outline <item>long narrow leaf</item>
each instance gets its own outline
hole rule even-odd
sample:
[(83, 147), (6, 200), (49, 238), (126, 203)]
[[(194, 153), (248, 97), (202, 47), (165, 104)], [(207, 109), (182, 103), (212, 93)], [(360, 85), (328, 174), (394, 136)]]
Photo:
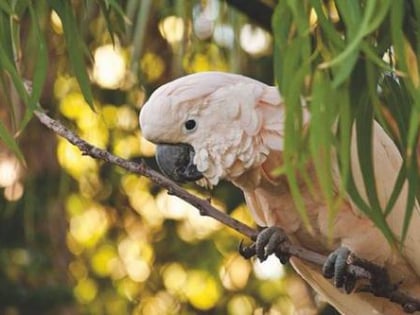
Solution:
[(7, 2), (3, 1), (0, 1), (0, 10), (4, 11), (7, 15), (11, 16), (13, 15), (13, 11)]
[(50, 0), (51, 5), (60, 17), (63, 25), (64, 35), (66, 41), (68, 54), (70, 62), (79, 85), (85, 99), (91, 108), (94, 111), (94, 101), (89, 78), (86, 68), (86, 64), (84, 58), (84, 44), (77, 27), (76, 19), (74, 15), (72, 6), (68, 0)]
[(32, 26), (36, 40), (36, 49), (35, 53), (36, 59), (32, 81), (31, 94), (27, 106), (24, 117), (20, 125), (20, 130), (23, 130), (32, 117), (33, 113), (36, 108), (39, 101), (46, 78), (47, 74), (48, 64), (47, 50), (45, 38), (43, 34), (40, 29), (38, 22), (39, 18), (31, 3), (29, 3), (29, 10), (31, 18)]
[(15, 66), (14, 62), (11, 61), (8, 57), (7, 52), (6, 54), (1, 46), (0, 47), (0, 68), (2, 68), (9, 73), (10, 76), (17, 91), (19, 95), (26, 105), (28, 105), (29, 101), (29, 96), (25, 88), (24, 83)]
[(25, 164), (25, 160), (23, 155), (18, 145), (15, 140), (10, 134), (7, 129), (1, 121), (0, 122), (0, 138), (4, 143), (8, 149), (9, 149), (14, 153), (21, 163)]
[[(351, 41), (343, 52), (332, 60), (328, 62), (325, 66), (332, 66), (340, 62), (346, 58), (355, 50), (356, 50), (364, 36), (365, 36), (377, 27), (378, 25), (383, 19), (388, 12), (390, 1), (381, 1), (380, 6), (376, 1), (372, 0), (367, 2), (364, 11), (364, 15), (360, 25), (357, 33)], [(344, 3), (345, 1), (341, 2)], [(345, 12), (345, 10), (342, 11)]]

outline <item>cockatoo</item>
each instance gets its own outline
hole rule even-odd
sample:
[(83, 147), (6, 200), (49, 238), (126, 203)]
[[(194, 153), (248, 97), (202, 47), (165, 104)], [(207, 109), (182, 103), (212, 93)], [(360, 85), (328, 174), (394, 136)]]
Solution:
[[(257, 238), (256, 245), (257, 256), (262, 259), (273, 252), (284, 240), (283, 232), (291, 243), (325, 254), (331, 253), (323, 273), (321, 268), (294, 257), (289, 258), (292, 266), (308, 283), (342, 314), (353, 315), (366, 315), (381, 314), (392, 315), (405, 314), (402, 307), (384, 298), (377, 297), (369, 293), (346, 293), (343, 289), (347, 280), (343, 268), (347, 256), (350, 252), (361, 258), (386, 268), (393, 283), (399, 284), (399, 289), (414, 297), (420, 298), (420, 215), (417, 203), (404, 245), (400, 251), (390, 244), (370, 220), (362, 214), (349, 197), (342, 201), (341, 208), (334, 220), (332, 238), (328, 227), (328, 212), (311, 163), (308, 163), (308, 173), (313, 182), (315, 193), (302, 182), (300, 188), (313, 230), (309, 233), (297, 211), (285, 176), (274, 176), (273, 171), (282, 165), (285, 106), (277, 88), (241, 75), (218, 72), (202, 72), (181, 77), (158, 88), (143, 106), (139, 117), (142, 134), (148, 140), (157, 144), (157, 160), (164, 173), (179, 181), (206, 181), (209, 186), (217, 185), (221, 179), (228, 180), (241, 189), (253, 217), (258, 225), (266, 227)], [(387, 204), (403, 160), (395, 145), (380, 125), (373, 122), (373, 159), (376, 187), (382, 208)], [(402, 190), (387, 221), (396, 238), (400, 236), (403, 224), (407, 194), (407, 183)], [(355, 182), (365, 199), (364, 184), (358, 159), (356, 138), (354, 130), (351, 145), (351, 167)], [(303, 125), (310, 124), (310, 113), (303, 106)], [(331, 165), (332, 169), (338, 171), (337, 165)]]

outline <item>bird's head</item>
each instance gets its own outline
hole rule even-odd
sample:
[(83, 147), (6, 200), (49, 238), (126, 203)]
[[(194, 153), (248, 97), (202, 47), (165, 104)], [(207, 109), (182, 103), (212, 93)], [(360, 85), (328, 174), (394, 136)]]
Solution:
[[(140, 115), (140, 124), (143, 136), (150, 141), (158, 145), (156, 157), (159, 166), (166, 175), (177, 181), (195, 181), (204, 177), (210, 185), (214, 185), (222, 178), (229, 174), (229, 170), (235, 166), (237, 172), (239, 164), (234, 164), (240, 154), (243, 164), (249, 163), (245, 159), (252, 159), (249, 148), (253, 140), (252, 136), (260, 130), (261, 118), (254, 113), (255, 103), (267, 90), (275, 89), (275, 94), (279, 97), (276, 89), (254, 80), (240, 75), (218, 72), (203, 72), (182, 77), (166, 84), (156, 90), (142, 108)], [(244, 156), (246, 150), (248, 150), (248, 157)]]

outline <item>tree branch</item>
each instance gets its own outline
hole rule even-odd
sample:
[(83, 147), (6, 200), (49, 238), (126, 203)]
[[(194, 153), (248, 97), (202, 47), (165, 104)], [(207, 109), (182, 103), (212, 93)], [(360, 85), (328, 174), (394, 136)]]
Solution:
[[(114, 155), (107, 151), (96, 147), (82, 139), (58, 121), (51, 118), (45, 112), (37, 110), (34, 113), (41, 123), (79, 148), (83, 154), (118, 166), (132, 173), (135, 173), (146, 177), (159, 186), (167, 190), (169, 194), (177, 196), (197, 208), (202, 216), (208, 216), (233, 229), (254, 241), (258, 235), (258, 231), (239, 221), (231, 217), (227, 214), (213, 207), (208, 200), (201, 199), (193, 195), (169, 179), (150, 168), (144, 162), (138, 163), (129, 161)], [(420, 310), (420, 300), (414, 298), (398, 290), (395, 285), (389, 282), (385, 284), (390, 289), (383, 291), (379, 294), (372, 283), (379, 283), (384, 284), (383, 279), (378, 279), (378, 274), (374, 274), (365, 266), (375, 267), (377, 270), (382, 268), (353, 256), (352, 263), (348, 267), (348, 271), (358, 279), (366, 279), (370, 281), (371, 285), (363, 288), (363, 292), (368, 292), (388, 299), (402, 306), (405, 312), (410, 313)], [(328, 257), (309, 250), (302, 247), (286, 243), (281, 248), (284, 253), (301, 259), (322, 267)]]

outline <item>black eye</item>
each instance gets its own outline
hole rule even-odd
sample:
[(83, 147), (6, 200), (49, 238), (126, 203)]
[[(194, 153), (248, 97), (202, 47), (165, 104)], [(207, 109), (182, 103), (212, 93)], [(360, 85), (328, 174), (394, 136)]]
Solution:
[(184, 126), (187, 131), (191, 131), (195, 129), (197, 124), (196, 125), (196, 121), (192, 119), (190, 119), (185, 122)]

